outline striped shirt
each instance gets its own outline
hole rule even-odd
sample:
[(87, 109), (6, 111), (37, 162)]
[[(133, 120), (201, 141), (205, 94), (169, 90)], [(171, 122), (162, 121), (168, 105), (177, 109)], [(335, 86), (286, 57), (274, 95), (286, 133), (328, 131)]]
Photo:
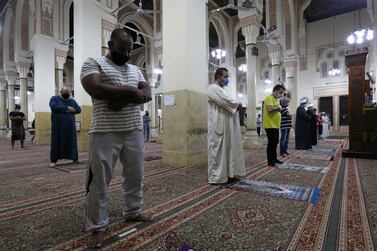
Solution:
[[(93, 112), (91, 124), (89, 131), (89, 133), (103, 132), (114, 132), (125, 131), (142, 130), (142, 121), (140, 111), (140, 106), (136, 104), (127, 106), (117, 112), (113, 111), (108, 108), (108, 101), (92, 98), (93, 106)], [(83, 63), (80, 79), (82, 79), (91, 74), (101, 74), (102, 82), (104, 84), (120, 86), (133, 86), (137, 88), (140, 82), (146, 82), (142, 73), (135, 65), (127, 64), (120, 66), (113, 63), (110, 59), (105, 56), (97, 59), (89, 58)]]
[(288, 117), (288, 112), (289, 112), (287, 107), (286, 107), (282, 109), (281, 114), (281, 127), (279, 128), (284, 129), (292, 128), (292, 118)]

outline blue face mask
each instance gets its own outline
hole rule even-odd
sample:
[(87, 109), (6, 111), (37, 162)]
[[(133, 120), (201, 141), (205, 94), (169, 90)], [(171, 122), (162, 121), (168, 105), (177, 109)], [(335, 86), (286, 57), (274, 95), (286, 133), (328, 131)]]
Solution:
[(228, 85), (230, 81), (229, 77), (226, 78), (222, 81), (222, 85), (223, 87)]

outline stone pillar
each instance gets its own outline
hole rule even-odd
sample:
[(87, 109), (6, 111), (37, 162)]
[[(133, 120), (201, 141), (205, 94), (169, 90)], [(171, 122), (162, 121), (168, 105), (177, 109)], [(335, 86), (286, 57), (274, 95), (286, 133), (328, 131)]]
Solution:
[(0, 79), (0, 129), (2, 129), (6, 128), (7, 122), (7, 116), (6, 99), (6, 86), (7, 84), (5, 79)]
[(338, 132), (340, 132), (339, 121), (339, 96), (333, 96), (333, 127), (333, 131)]
[(261, 21), (260, 17), (256, 14), (243, 19), (241, 19), (242, 28), (242, 32), (245, 38), (246, 42), (246, 50), (247, 78), (247, 97), (248, 101), (247, 110), (247, 130), (256, 130), (256, 118), (257, 110), (256, 112), (257, 98), (257, 71), (256, 73), (257, 66), (257, 62), (258, 50), (256, 46), (256, 40), (259, 35), (259, 32)]
[(15, 90), (14, 88), (16, 83), (17, 73), (13, 71), (8, 71), (6, 76), (8, 89), (8, 112), (14, 111), (15, 109), (15, 100), (14, 98), (15, 94)]
[(55, 57), (55, 49), (66, 51), (68, 50), (67, 46), (59, 43), (53, 38), (48, 36), (36, 33), (31, 41), (31, 47), (33, 51), (34, 69), (34, 99), (35, 123), (36, 127), (35, 130), (35, 142), (38, 144), (50, 144), (51, 126), (51, 111), (49, 105), (49, 101), (55, 94), (55, 66), (56, 62)]
[(272, 85), (274, 86), (279, 83), (280, 75), (281, 58), (282, 54), (281, 46), (278, 44), (274, 45), (272, 45), (268, 47), (269, 57), (271, 59), (272, 67)]
[(208, 106), (207, 102), (208, 74), (207, 25), (207, 0), (164, 0), (163, 5), (163, 45), (164, 49), (163, 58), (164, 67), (163, 102), (163, 124), (164, 128), (163, 137), (163, 163), (166, 165), (183, 166), (190, 166), (207, 163), (207, 116)]
[(290, 113), (295, 113), (296, 109), (298, 105), (297, 94), (297, 86), (296, 69), (296, 65), (297, 65), (295, 61), (288, 61), (290, 62), (285, 62), (284, 64), (286, 75), (286, 82), (285, 84), (287, 89), (290, 91), (291, 95), (291, 99), (289, 107), (289, 110), (292, 112)]
[[(83, 63), (89, 57), (97, 58), (103, 55), (102, 49), (105, 40), (108, 40), (107, 33), (103, 32), (103, 28), (111, 32), (117, 22), (116, 17), (112, 16), (106, 6), (101, 7), (97, 6), (104, 3), (99, 3), (96, 1), (90, 1), (74, 0), (74, 18), (75, 22), (74, 37), (74, 77), (75, 99), (81, 108), (81, 113), (76, 116), (76, 120), (80, 125), (80, 130), (77, 135), (78, 145), (78, 151), (88, 151), (88, 131), (90, 126), (92, 114), (92, 103), (91, 98), (82, 87), (80, 76), (81, 68)], [(118, 9), (118, 1), (113, 1), (112, 10)]]
[(102, 42), (101, 53), (103, 56), (107, 54), (108, 52), (108, 42), (110, 39), (111, 33), (112, 31), (115, 27), (115, 25), (104, 20), (103, 22), (102, 20)]
[[(67, 51), (56, 49), (55, 50), (55, 95), (59, 95), (60, 91), (64, 84), (63, 78), (64, 66), (65, 62), (66, 64)], [(69, 83), (69, 85), (72, 85), (74, 83)]]
[(20, 81), (20, 100), (21, 110), (25, 115), (26, 117), (25, 126), (27, 129), (29, 120), (28, 119), (28, 93), (27, 95), (28, 89), (28, 76), (30, 65), (30, 63), (26, 62), (17, 62), (17, 70), (19, 75)]

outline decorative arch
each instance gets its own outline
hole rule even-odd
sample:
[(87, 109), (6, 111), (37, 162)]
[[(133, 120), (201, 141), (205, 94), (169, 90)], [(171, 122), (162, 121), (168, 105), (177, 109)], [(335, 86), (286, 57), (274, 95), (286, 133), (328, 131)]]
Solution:
[(229, 34), (225, 19), (221, 13), (217, 12), (215, 13), (209, 17), (209, 23), (212, 23), (214, 26), (217, 32), (219, 39), (219, 47), (221, 48), (225, 48), (229, 47), (227, 43), (228, 43), (229, 39), (227, 36), (227, 34)]
[(4, 24), (4, 34), (3, 41), (4, 45), (3, 56), (3, 62), (6, 66), (10, 63), (14, 62), (14, 54), (15, 43), (14, 39), (15, 29), (14, 15), (14, 11), (13, 9), (8, 7), (6, 11), (5, 19)]
[(64, 0), (63, 7), (63, 40), (66, 40), (70, 38), (69, 30), (70, 14), (70, 7), (72, 3), (73, 5), (73, 0)]

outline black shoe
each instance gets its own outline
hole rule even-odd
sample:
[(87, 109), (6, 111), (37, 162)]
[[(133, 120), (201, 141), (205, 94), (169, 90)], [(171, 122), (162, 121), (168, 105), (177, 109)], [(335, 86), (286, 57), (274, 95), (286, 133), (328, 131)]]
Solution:
[(279, 160), (275, 160), (275, 164), (282, 164), (285, 163)]
[(271, 167), (275, 167), (275, 163), (268, 163), (268, 166)]

